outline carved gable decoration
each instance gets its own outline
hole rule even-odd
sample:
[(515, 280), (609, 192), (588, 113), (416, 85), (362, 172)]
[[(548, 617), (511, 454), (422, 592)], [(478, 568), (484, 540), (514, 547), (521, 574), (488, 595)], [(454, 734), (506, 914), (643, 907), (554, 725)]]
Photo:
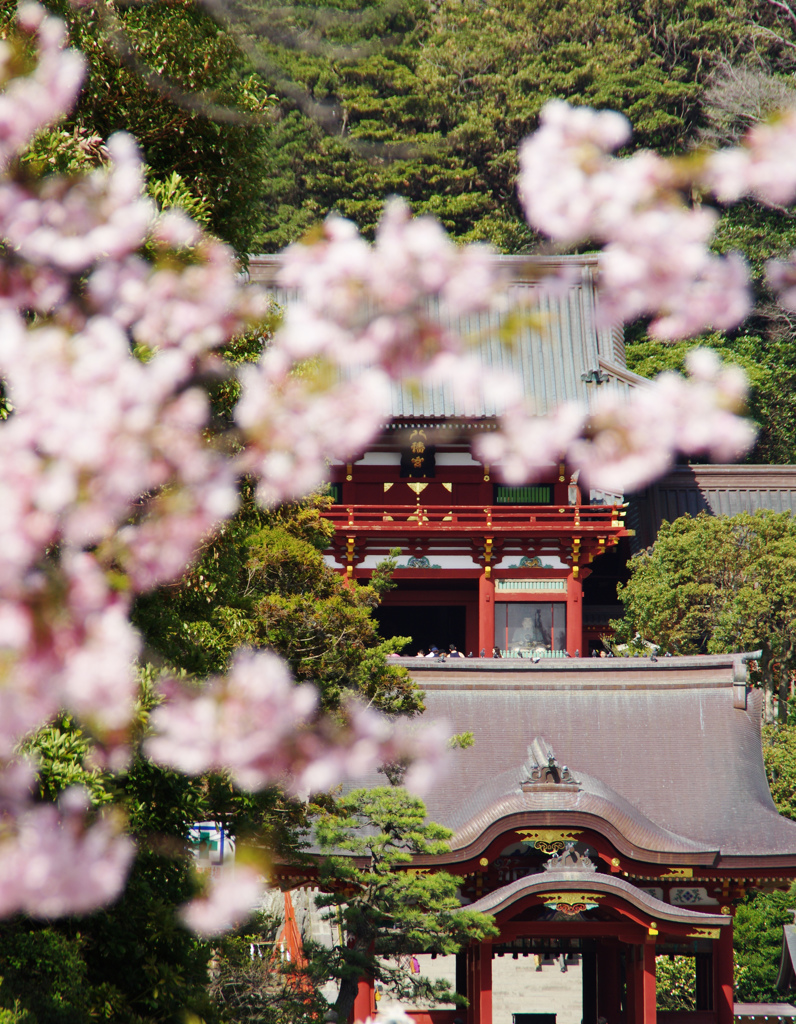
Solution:
[(576, 786), (580, 784), (566, 765), (559, 765), (551, 746), (544, 738), (536, 737), (528, 749), (528, 758), (522, 769), (520, 781), (521, 790), (525, 792), (532, 791), (535, 787), (543, 785), (565, 785)]
[(570, 842), (561, 850), (553, 853), (543, 867), (544, 871), (578, 871), (588, 873), (597, 872), (597, 865), (584, 853), (578, 851), (574, 842)]

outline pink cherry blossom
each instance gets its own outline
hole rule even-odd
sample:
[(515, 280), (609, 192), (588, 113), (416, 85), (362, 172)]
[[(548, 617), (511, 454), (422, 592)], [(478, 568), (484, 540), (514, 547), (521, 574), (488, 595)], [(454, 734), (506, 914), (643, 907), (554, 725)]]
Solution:
[(183, 693), (169, 700), (152, 713), (151, 722), (155, 734), (146, 743), (147, 754), (153, 759), (190, 774), (199, 774), (212, 769), (226, 769), (236, 782), (246, 788), (257, 789), (277, 780), (289, 767), (289, 745), (298, 727), (312, 716), (317, 706), (317, 693), (309, 684), (295, 685), (284, 662), (271, 652), (245, 653), (237, 656), (226, 678), (212, 680), (200, 694)]
[(243, 391), (235, 413), (236, 421), (245, 432), (249, 444), (239, 459), (240, 468), (258, 477), (258, 495), (261, 501), (268, 503), (307, 493), (324, 480), (326, 460), (350, 458), (361, 451), (389, 415), (390, 388), (387, 376), (378, 369), (364, 371), (346, 382), (324, 383), (324, 368), (320, 367), (316, 376), (279, 375), (279, 351), (268, 353), (258, 367), (243, 367), (239, 374)]
[(86, 913), (116, 898), (123, 888), (134, 851), (132, 841), (121, 833), (111, 818), (101, 818), (90, 826), (84, 821), (85, 804), (66, 793), (60, 809), (53, 805), (38, 805), (27, 810), (17, 818), (16, 831), (0, 839), (0, 913), (4, 916), (21, 912), (36, 917), (54, 917), (69, 913)]
[(428, 783), (430, 771), (444, 759), (446, 729), (438, 724), (421, 728), (394, 722), (352, 701), (346, 709), (346, 725), (324, 720), (311, 727), (319, 701), (316, 690), (309, 684), (296, 685), (283, 661), (270, 651), (239, 653), (225, 679), (214, 679), (198, 693), (183, 691), (167, 699), (150, 717), (154, 734), (146, 741), (147, 754), (156, 761), (193, 775), (212, 770), (225, 770), (240, 787), (257, 790), (278, 782), (290, 791), (306, 795), (329, 788), (346, 779), (360, 777), (383, 762), (405, 758), (418, 762), (408, 779), (417, 789)]
[(540, 469), (564, 459), (594, 486), (628, 493), (652, 481), (669, 469), (678, 452), (701, 454), (724, 461), (739, 458), (754, 443), (755, 431), (750, 422), (737, 415), (743, 410), (746, 394), (746, 377), (738, 366), (724, 366), (710, 350), (700, 349), (688, 355), (689, 379), (674, 373), (663, 373), (651, 384), (634, 392), (628, 400), (611, 391), (599, 392), (589, 413), (575, 404), (561, 406), (548, 418), (533, 417), (532, 411), (520, 403), (508, 408), (501, 418), (501, 431), (479, 436), (477, 450), (483, 460), (499, 467), (500, 476), (512, 484), (524, 481)]
[[(746, 391), (743, 376), (702, 351), (691, 355), (689, 380), (669, 373), (622, 404), (611, 392), (600, 392), (589, 411), (567, 404), (546, 418), (537, 417), (507, 375), (483, 369), (467, 341), (442, 324), (505, 304), (499, 265), (485, 246), (455, 246), (433, 218), (413, 216), (400, 199), (388, 204), (372, 246), (342, 217), (328, 218), (317, 242), (288, 247), (279, 280), (292, 293), (285, 318), (257, 363), (232, 371), (216, 353), (237, 332), (258, 325), (269, 307), (267, 295), (245, 284), (230, 250), (176, 211), (159, 214), (142, 192), (143, 166), (133, 140), (120, 134), (108, 141), (108, 165), (79, 178), (16, 178), (8, 166), (34, 135), (68, 109), (76, 94), (84, 63), (64, 45), (64, 26), (36, 6), (24, 6), (18, 24), (34, 38), (37, 54), (31, 74), (12, 77), (9, 44), (0, 42), (0, 236), (4, 242), (0, 281), (0, 372), (13, 411), (0, 429), (0, 775), (0, 913), (56, 914), (89, 910), (119, 892), (132, 849), (110, 817), (88, 826), (84, 799), (69, 793), (58, 807), (33, 804), (31, 767), (14, 759), (20, 741), (66, 707), (97, 737), (93, 757), (114, 771), (128, 758), (140, 639), (129, 621), (134, 594), (180, 577), (209, 534), (235, 512), (240, 477), (251, 476), (264, 503), (304, 494), (324, 478), (328, 459), (348, 460), (363, 451), (390, 417), (393, 388), (413, 379), (419, 387), (444, 385), (474, 411), (485, 399), (502, 411), (500, 430), (481, 435), (479, 455), (516, 483), (562, 456), (606, 488), (634, 488), (666, 469), (678, 451), (730, 458), (752, 443), (751, 427), (739, 417)], [(749, 309), (746, 266), (736, 257), (720, 258), (708, 250), (716, 215), (691, 203), (690, 187), (708, 184), (723, 198), (753, 193), (768, 202), (789, 201), (796, 187), (793, 169), (775, 170), (795, 146), (792, 115), (753, 130), (740, 148), (702, 161), (703, 172), (644, 151), (622, 160), (611, 154), (630, 137), (622, 115), (553, 103), (543, 110), (540, 130), (521, 150), (520, 190), (530, 221), (557, 242), (593, 241), (606, 247), (600, 269), (600, 309), (607, 320), (651, 317), (653, 332), (666, 339), (739, 322)], [(385, 761), (412, 760), (405, 782), (421, 788), (442, 767), (445, 728), (392, 722), (352, 702), (335, 721), (320, 714), (315, 689), (296, 685), (284, 663), (271, 652), (242, 652), (226, 674), (193, 691), (173, 692), (153, 714), (149, 756), (189, 774), (221, 769), (244, 788), (278, 784), (303, 795), (359, 775)], [(261, 883), (243, 868), (184, 909), (184, 920), (205, 935), (242, 918), (256, 901)], [(230, 431), (215, 432), (205, 385), (209, 374), (236, 376), (242, 390)], [(790, 262), (769, 267), (770, 281), (796, 306), (796, 270)]]
[[(37, 46), (37, 59), (33, 71), (28, 75), (8, 80), (8, 70), (4, 67), (2, 77), (7, 80), (0, 98), (0, 168), (4, 168), (32, 139), (39, 130), (55, 122), (70, 110), (77, 96), (84, 75), (85, 61), (77, 51), (64, 49), (67, 29), (59, 19), (47, 16), (40, 4), (25, 3), (19, 6), (16, 23), (24, 31), (34, 36)], [(3, 65), (7, 65), (9, 44), (3, 41), (1, 54)]]
[(531, 224), (561, 243), (591, 240), (605, 244), (599, 283), (600, 311), (603, 322), (629, 321), (651, 315), (650, 333), (666, 340), (697, 334), (708, 328), (726, 329), (738, 324), (751, 310), (747, 268), (739, 256), (719, 257), (708, 249), (718, 215), (712, 210), (688, 205), (683, 191), (690, 182), (683, 168), (651, 152), (642, 151), (620, 160), (609, 153), (628, 138), (627, 123), (610, 112), (597, 112), (553, 100), (542, 109), (540, 130), (523, 143), (520, 152), (519, 192)]
[(746, 195), (751, 195), (769, 205), (788, 205), (796, 196), (796, 110), (790, 109), (778, 113), (768, 120), (752, 126), (739, 146), (708, 153), (701, 177), (702, 182), (724, 202), (734, 202)]
[(238, 863), (222, 867), (219, 873), (206, 879), (207, 889), (203, 895), (192, 900), (181, 908), (180, 915), (186, 926), (192, 931), (205, 938), (215, 935), (244, 923), (254, 912), (260, 903), (265, 890), (264, 878), (253, 867), (245, 863)]
[(0, 191), (0, 231), (20, 256), (34, 264), (43, 264), (71, 272), (83, 271), (99, 257), (119, 258), (134, 251), (143, 244), (155, 212), (154, 204), (143, 196), (143, 165), (134, 140), (126, 134), (116, 134), (108, 140), (107, 147), (111, 162), (110, 167), (98, 169), (72, 183), (54, 176), (40, 183), (36, 191), (10, 183)]
[(722, 258), (710, 253), (708, 246), (717, 218), (716, 212), (705, 209), (670, 209), (656, 208), (630, 219), (615, 231), (615, 239), (606, 246), (601, 263), (599, 309), (603, 322), (630, 321), (646, 315), (657, 314), (648, 329), (653, 336), (669, 340), (696, 334), (708, 327), (720, 329), (733, 327), (751, 311), (747, 266), (737, 254)]

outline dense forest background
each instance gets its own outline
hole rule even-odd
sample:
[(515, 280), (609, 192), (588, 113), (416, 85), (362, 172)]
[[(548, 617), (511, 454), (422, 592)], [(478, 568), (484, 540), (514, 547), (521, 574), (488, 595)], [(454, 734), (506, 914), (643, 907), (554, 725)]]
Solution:
[[(524, 224), (515, 191), (518, 143), (537, 126), (539, 110), (549, 98), (623, 111), (634, 125), (632, 146), (671, 154), (735, 142), (753, 122), (795, 102), (796, 13), (782, 0), (501, 0), (338, 0), (331, 4), (285, 5), (256, 0), (91, 5), (75, 9), (64, 0), (48, 0), (70, 23), (73, 39), (90, 59), (90, 81), (59, 151), (50, 140), (43, 158), (63, 160), (63, 149), (91, 155), (91, 140), (125, 128), (139, 139), (151, 170), (150, 186), (160, 202), (180, 202), (241, 253), (274, 252), (299, 238), (333, 210), (353, 219), (366, 235), (372, 235), (385, 199), (397, 193), (417, 212), (434, 214), (457, 240), (486, 240), (506, 254), (543, 252), (547, 244)], [(643, 322), (628, 327), (629, 368), (649, 377), (667, 367), (680, 368), (688, 348), (705, 341), (747, 369), (753, 385), (750, 410), (761, 430), (751, 461), (762, 463), (796, 462), (796, 349), (793, 344), (794, 318), (776, 307), (764, 283), (764, 262), (796, 248), (794, 212), (742, 203), (723, 211), (714, 247), (741, 250), (754, 268), (755, 313), (736, 331), (668, 346), (650, 342)]]
[[(481, 0), (450, 0), (442, 2), (378, 0), (368, 5), (340, 3), (333, 18), (328, 7), (296, 10), (264, 31), (262, 2), (238, 8), (237, 31), (248, 36), (250, 57), (263, 71), (291, 82), (294, 99), (277, 101), (266, 159), (268, 170), (263, 222), (255, 240), (260, 251), (276, 251), (333, 209), (351, 218), (368, 234), (373, 231), (383, 202), (390, 194), (402, 194), (418, 213), (434, 213), (456, 239), (488, 241), (505, 253), (531, 253), (545, 247), (523, 221), (515, 190), (518, 143), (537, 126), (539, 110), (549, 98), (623, 111), (634, 125), (633, 146), (669, 154), (735, 142), (750, 123), (794, 102), (793, 72), (796, 65), (796, 19), (785, 4), (762, 0), (515, 0), (494, 4)], [(796, 462), (796, 364), (792, 318), (774, 305), (764, 283), (764, 260), (789, 252), (796, 244), (792, 212), (741, 204), (723, 212), (715, 244), (718, 251), (740, 249), (753, 265), (757, 303), (754, 315), (732, 335), (716, 334), (705, 339), (727, 359), (745, 366), (753, 385), (750, 411), (761, 427), (752, 462)], [(648, 377), (668, 367), (679, 369), (694, 340), (669, 347), (648, 340), (643, 322), (628, 330), (629, 367)], [(295, 100), (295, 89), (303, 90), (304, 104)], [(316, 103), (313, 117), (301, 111)]]

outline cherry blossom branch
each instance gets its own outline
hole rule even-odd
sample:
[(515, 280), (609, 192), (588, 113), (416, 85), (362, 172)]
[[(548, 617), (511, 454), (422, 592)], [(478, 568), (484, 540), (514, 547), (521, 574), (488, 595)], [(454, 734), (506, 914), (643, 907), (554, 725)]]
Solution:
[[(677, 451), (730, 458), (752, 443), (752, 430), (740, 416), (746, 385), (740, 373), (702, 352), (691, 356), (689, 380), (669, 374), (626, 405), (604, 395), (589, 412), (567, 405), (545, 420), (534, 415), (512, 379), (483, 367), (464, 340), (444, 328), (434, 306), (456, 315), (490, 311), (507, 300), (488, 246), (455, 246), (433, 218), (414, 218), (400, 200), (388, 205), (371, 247), (345, 219), (329, 218), (315, 242), (287, 249), (280, 283), (299, 294), (260, 360), (236, 370), (242, 393), (229, 436), (211, 436), (206, 380), (222, 370), (219, 350), (236, 334), (260, 324), (270, 305), (267, 295), (243, 285), (231, 252), (178, 212), (161, 213), (142, 194), (142, 163), (133, 141), (122, 134), (108, 140), (109, 165), (81, 178), (18, 179), (14, 162), (37, 132), (58, 120), (77, 96), (83, 61), (64, 47), (63, 25), (26, 5), (18, 22), (38, 48), (30, 74), (14, 77), (0, 64), (0, 372), (13, 412), (0, 426), (0, 682), (0, 820), (6, 863), (25, 877), (27, 850), (39, 849), (37, 872), (14, 893), (9, 875), (0, 874), (0, 912), (65, 913), (101, 904), (121, 888), (132, 848), (112, 819), (91, 820), (77, 800), (46, 808), (31, 802), (31, 779), (14, 758), (19, 741), (65, 708), (80, 718), (103, 746), (111, 770), (125, 765), (137, 687), (133, 667), (141, 642), (129, 619), (134, 595), (180, 578), (209, 534), (236, 511), (241, 476), (255, 477), (261, 501), (276, 502), (308, 491), (324, 477), (328, 458), (347, 461), (362, 452), (388, 416), (393, 382), (449, 383), (463, 406), (498, 397), (504, 405), (500, 432), (483, 437), (481, 454), (517, 482), (560, 455), (611, 489), (638, 486), (666, 469)], [(768, 203), (790, 202), (796, 192), (796, 113), (754, 127), (739, 147), (678, 162), (642, 152), (622, 161), (609, 154), (628, 138), (629, 126), (619, 114), (546, 106), (540, 130), (521, 150), (521, 193), (531, 222), (560, 244), (592, 239), (604, 245), (599, 296), (603, 316), (623, 321), (649, 315), (659, 337), (735, 325), (750, 308), (746, 267), (738, 257), (720, 258), (708, 250), (716, 212), (689, 200), (696, 188), (725, 201), (751, 194)], [(444, 744), (441, 727), (414, 731), (352, 704), (338, 724), (319, 716), (314, 691), (294, 684), (284, 664), (270, 652), (239, 653), (228, 675), (191, 694), (169, 687), (153, 716), (148, 755), (187, 773), (223, 770), (241, 787), (279, 785), (303, 795), (358, 774), (381, 761), (416, 760), (405, 781), (421, 786), (438, 766)], [(203, 933), (218, 922), (219, 898), (210, 891), (185, 918)], [(796, 309), (796, 262), (770, 267), (770, 281)], [(83, 858), (99, 881), (78, 885), (68, 867)]]

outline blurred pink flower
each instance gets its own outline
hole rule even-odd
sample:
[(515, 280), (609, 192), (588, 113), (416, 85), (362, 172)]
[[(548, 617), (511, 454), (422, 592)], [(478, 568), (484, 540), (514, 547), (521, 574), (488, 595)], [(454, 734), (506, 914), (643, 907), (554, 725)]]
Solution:
[(55, 917), (71, 914), (85, 914), (117, 898), (123, 888), (134, 851), (133, 843), (108, 819), (102, 818), (88, 827), (85, 822), (85, 803), (67, 792), (62, 799), (62, 810), (53, 805), (40, 805), (25, 811), (18, 819), (15, 833), (0, 839), (0, 913), (4, 916), (22, 912), (34, 917)]
[(200, 936), (206, 938), (238, 926), (246, 921), (256, 910), (262, 898), (265, 888), (264, 880), (256, 870), (247, 864), (238, 863), (222, 868), (218, 874), (207, 879), (207, 892), (182, 906), (180, 916), (187, 927)]

